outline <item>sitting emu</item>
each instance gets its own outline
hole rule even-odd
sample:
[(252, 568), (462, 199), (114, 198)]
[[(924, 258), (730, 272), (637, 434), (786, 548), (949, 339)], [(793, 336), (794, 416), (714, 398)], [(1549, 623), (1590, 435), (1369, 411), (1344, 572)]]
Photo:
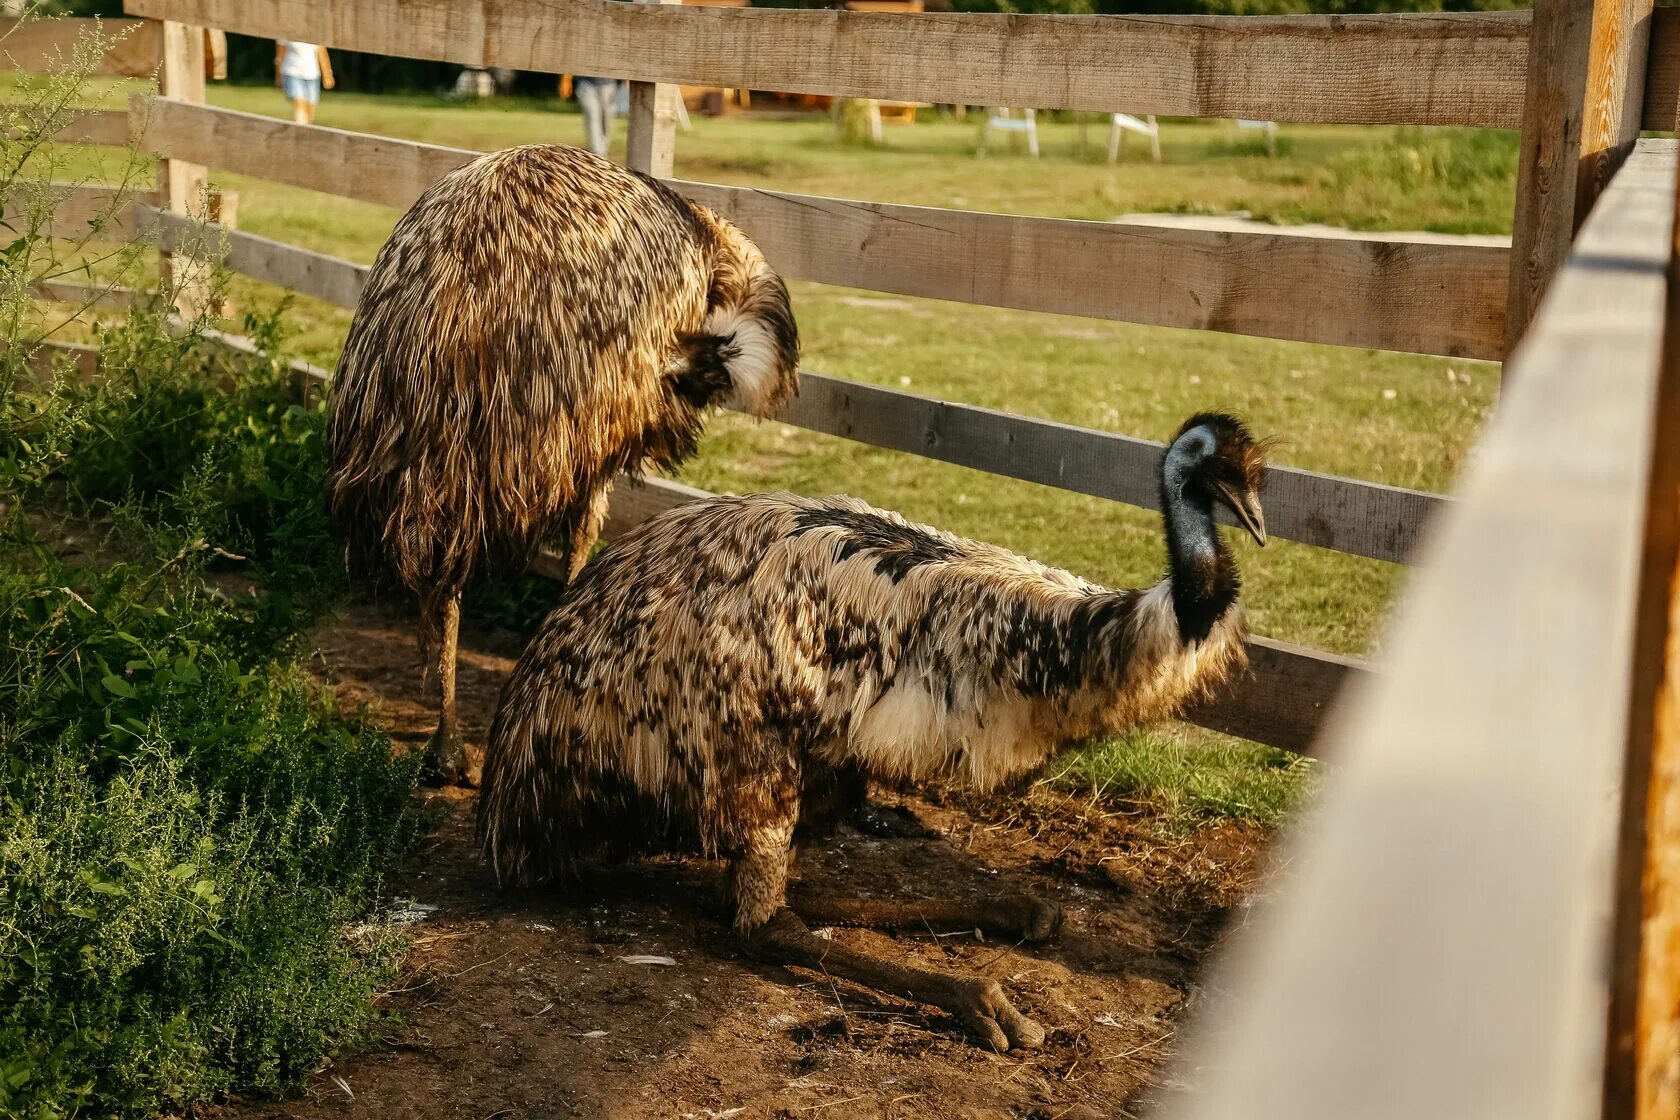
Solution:
[(707, 406), (726, 402), (768, 417), (796, 391), (798, 339), (786, 289), (752, 242), (728, 222), (655, 181), (573, 148), (528, 145), (485, 156), (447, 174), (426, 191), (398, 224), (370, 270), (335, 377), (328, 438), (328, 503), (356, 568), (398, 580), (421, 597), (421, 649), (437, 655), (440, 717), (428, 754), (429, 771), (446, 782), (467, 777), (453, 694), (461, 590), (477, 568), (524, 569), (546, 539), (557, 540), (575, 577), (600, 530), (611, 480), (619, 472), (674, 465), (693, 453)]
[(785, 494), (712, 498), (679, 507), (627, 533), (584, 570), (524, 653), (504, 688), (488, 744), (478, 824), (482, 848), (503, 883), (533, 885), (565, 873), (577, 856), (592, 850), (693, 851), (730, 858), (735, 925), (757, 952), (947, 1009), (980, 1041), (999, 1050), (1039, 1045), (1044, 1031), (1012, 1007), (996, 983), (899, 966), (814, 937), (802, 920), (890, 927), (985, 926), (1036, 942), (1056, 932), (1060, 911), (1017, 895), (975, 905), (875, 900), (786, 903), (794, 827), (820, 826), (860, 798), (867, 780), (952, 779), (985, 788), (1039, 767), (1069, 742), (1171, 716), (1246, 662), (1238, 571), (1214, 524), (1214, 505), (1225, 504), (1262, 546), (1266, 537), (1258, 499), (1264, 451), (1237, 419), (1202, 413), (1185, 423), (1165, 454), (1161, 475), (1170, 575), (1149, 590), (1107, 590), (1001, 549), (917, 525), (849, 498), (808, 499)]

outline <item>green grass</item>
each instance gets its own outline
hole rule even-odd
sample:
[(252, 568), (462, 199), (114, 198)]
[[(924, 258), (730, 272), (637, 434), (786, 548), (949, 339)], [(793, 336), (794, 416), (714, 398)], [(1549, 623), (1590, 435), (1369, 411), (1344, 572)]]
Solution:
[[(1290, 465), (1422, 489), (1449, 489), (1497, 395), (1496, 365), (968, 306), (797, 283), (792, 286), (809, 368), (838, 376), (1131, 435), (1163, 439), (1193, 410), (1230, 407), (1282, 441), (1276, 459)], [(1498, 233), (1509, 229), (1516, 149), (1514, 133), (1440, 129), (1284, 127), (1277, 159), (1224, 122), (1163, 121), (1163, 163), (1151, 164), (1140, 143), (1113, 169), (1104, 163), (1105, 126), (1050, 119), (1041, 124), (1042, 159), (1004, 148), (977, 156), (978, 123), (927, 113), (914, 127), (888, 127), (882, 148), (843, 146), (826, 117), (703, 119), (678, 139), (676, 171), (682, 177), (845, 197), (1085, 219), (1108, 219), (1133, 211), (1217, 212), (1240, 210), (1282, 222), (1319, 221), (1359, 228)], [(713, 490), (846, 491), (924, 521), (998, 543), (1109, 584), (1136, 585), (1157, 579), (1163, 564), (1157, 514), (767, 423), (727, 415), (717, 420), (683, 479)], [(1371, 654), (1404, 573), (1395, 566), (1280, 541), (1262, 551), (1239, 543), (1252, 625), (1260, 633), (1347, 654)], [(318, 123), (474, 149), (537, 141), (578, 142), (582, 119), (553, 101), (454, 103), (435, 98), (328, 94)], [(392, 210), (239, 176), (217, 175), (219, 184), (239, 190), (242, 229), (364, 262), (371, 260), (399, 214)], [(1188, 758), (1193, 770), (1214, 769), (1214, 735), (1175, 735), (1132, 739), (1106, 783), (1136, 773), (1135, 788), (1203, 807), (1247, 800), (1192, 797), (1168, 777)], [(349, 322), (349, 312), (299, 298), (289, 319), (300, 354), (331, 366)], [(213, 104), (278, 116), (285, 108), (272, 88), (212, 87)], [(236, 279), (233, 294), (245, 305), (271, 298), (271, 289)], [(1150, 741), (1158, 744), (1158, 766), (1133, 766)]]

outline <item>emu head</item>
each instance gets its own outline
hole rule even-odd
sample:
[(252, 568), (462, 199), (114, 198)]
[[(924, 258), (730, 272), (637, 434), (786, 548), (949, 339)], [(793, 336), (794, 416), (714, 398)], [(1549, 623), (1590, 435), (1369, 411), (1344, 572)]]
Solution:
[(1267, 539), (1259, 496), (1269, 447), (1267, 441), (1257, 439), (1240, 419), (1223, 412), (1198, 413), (1186, 421), (1170, 444), (1165, 464), (1165, 476), (1168, 487), (1178, 489), (1186, 497), (1226, 506), (1262, 548)]

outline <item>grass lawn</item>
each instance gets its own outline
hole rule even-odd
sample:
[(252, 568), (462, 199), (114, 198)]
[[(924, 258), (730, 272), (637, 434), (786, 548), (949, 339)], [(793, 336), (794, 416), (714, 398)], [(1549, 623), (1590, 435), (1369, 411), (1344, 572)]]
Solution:
[[(793, 287), (809, 368), (848, 378), (1133, 435), (1164, 439), (1192, 410), (1229, 407), (1282, 441), (1277, 458), (1284, 463), (1419, 489), (1449, 489), (1495, 397), (1499, 370), (1492, 364), (1301, 344), (910, 299), (800, 283)], [(1514, 133), (1382, 128), (1285, 127), (1275, 159), (1254, 138), (1220, 122), (1164, 122), (1160, 166), (1136, 142), (1116, 168), (1104, 163), (1105, 125), (1041, 122), (1042, 159), (1000, 146), (984, 157), (976, 155), (979, 121), (926, 115), (914, 127), (888, 127), (882, 148), (842, 147), (828, 119), (700, 118), (678, 139), (676, 169), (680, 177), (874, 200), (1092, 219), (1139, 211), (1212, 212), (1243, 210), (1270, 220), (1326, 222), (1360, 228), (1502, 233), (1510, 228), (1516, 147)], [(1159, 515), (767, 423), (720, 418), (684, 480), (715, 490), (845, 491), (957, 532), (988, 539), (1107, 583), (1132, 586), (1157, 579), (1163, 564)], [(1398, 567), (1280, 541), (1263, 551), (1238, 543), (1255, 631), (1343, 653), (1370, 654), (1403, 574)], [(1302, 769), (1271, 751), (1188, 730), (1138, 735), (1086, 754), (1073, 772), (1099, 788), (1150, 792), (1188, 808), (1273, 818), (1300, 787)], [(327, 94), (317, 120), (324, 125), (479, 149), (524, 142), (579, 142), (582, 118), (554, 103), (519, 101), (458, 104), (431, 98)], [(370, 261), (398, 216), (393, 210), (231, 175), (216, 175), (218, 184), (239, 190), (241, 229), (357, 260)], [(349, 313), (300, 297), (292, 314), (297, 352), (321, 364), (333, 364)], [(279, 116), (285, 107), (274, 89), (212, 86), (213, 104)], [(235, 296), (248, 306), (273, 299), (272, 289), (237, 280)]]

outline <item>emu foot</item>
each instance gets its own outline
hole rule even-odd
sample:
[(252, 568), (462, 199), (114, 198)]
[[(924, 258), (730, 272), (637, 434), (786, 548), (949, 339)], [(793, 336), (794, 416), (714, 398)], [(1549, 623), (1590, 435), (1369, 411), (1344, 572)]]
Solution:
[(937, 835), (924, 825), (914, 813), (901, 806), (889, 806), (870, 800), (865, 800), (855, 810), (852, 823), (859, 832), (875, 837), (887, 839), (916, 839)]
[(421, 772), (422, 779), (426, 784), (440, 787), (455, 785), (476, 788), (480, 782), (478, 769), (472, 766), (463, 740), (458, 732), (451, 732), (439, 727), (428, 742)]
[(974, 1041), (1001, 1053), (1013, 1049), (1034, 1049), (1042, 1045), (1045, 1035), (1043, 1028), (1014, 1008), (997, 982), (983, 978), (951, 976), (882, 959), (815, 936), (795, 912), (783, 908), (762, 927), (743, 935), (747, 951), (761, 958), (843, 978), (884, 993), (939, 1007), (955, 1017)]
[(981, 929), (1009, 938), (1036, 945), (1051, 940), (1059, 932), (1064, 914), (1060, 905), (1023, 894), (1011, 894), (964, 900), (908, 900), (811, 897), (800, 894), (790, 900), (789, 906), (806, 921), (821, 926), (847, 926), (894, 930)]

